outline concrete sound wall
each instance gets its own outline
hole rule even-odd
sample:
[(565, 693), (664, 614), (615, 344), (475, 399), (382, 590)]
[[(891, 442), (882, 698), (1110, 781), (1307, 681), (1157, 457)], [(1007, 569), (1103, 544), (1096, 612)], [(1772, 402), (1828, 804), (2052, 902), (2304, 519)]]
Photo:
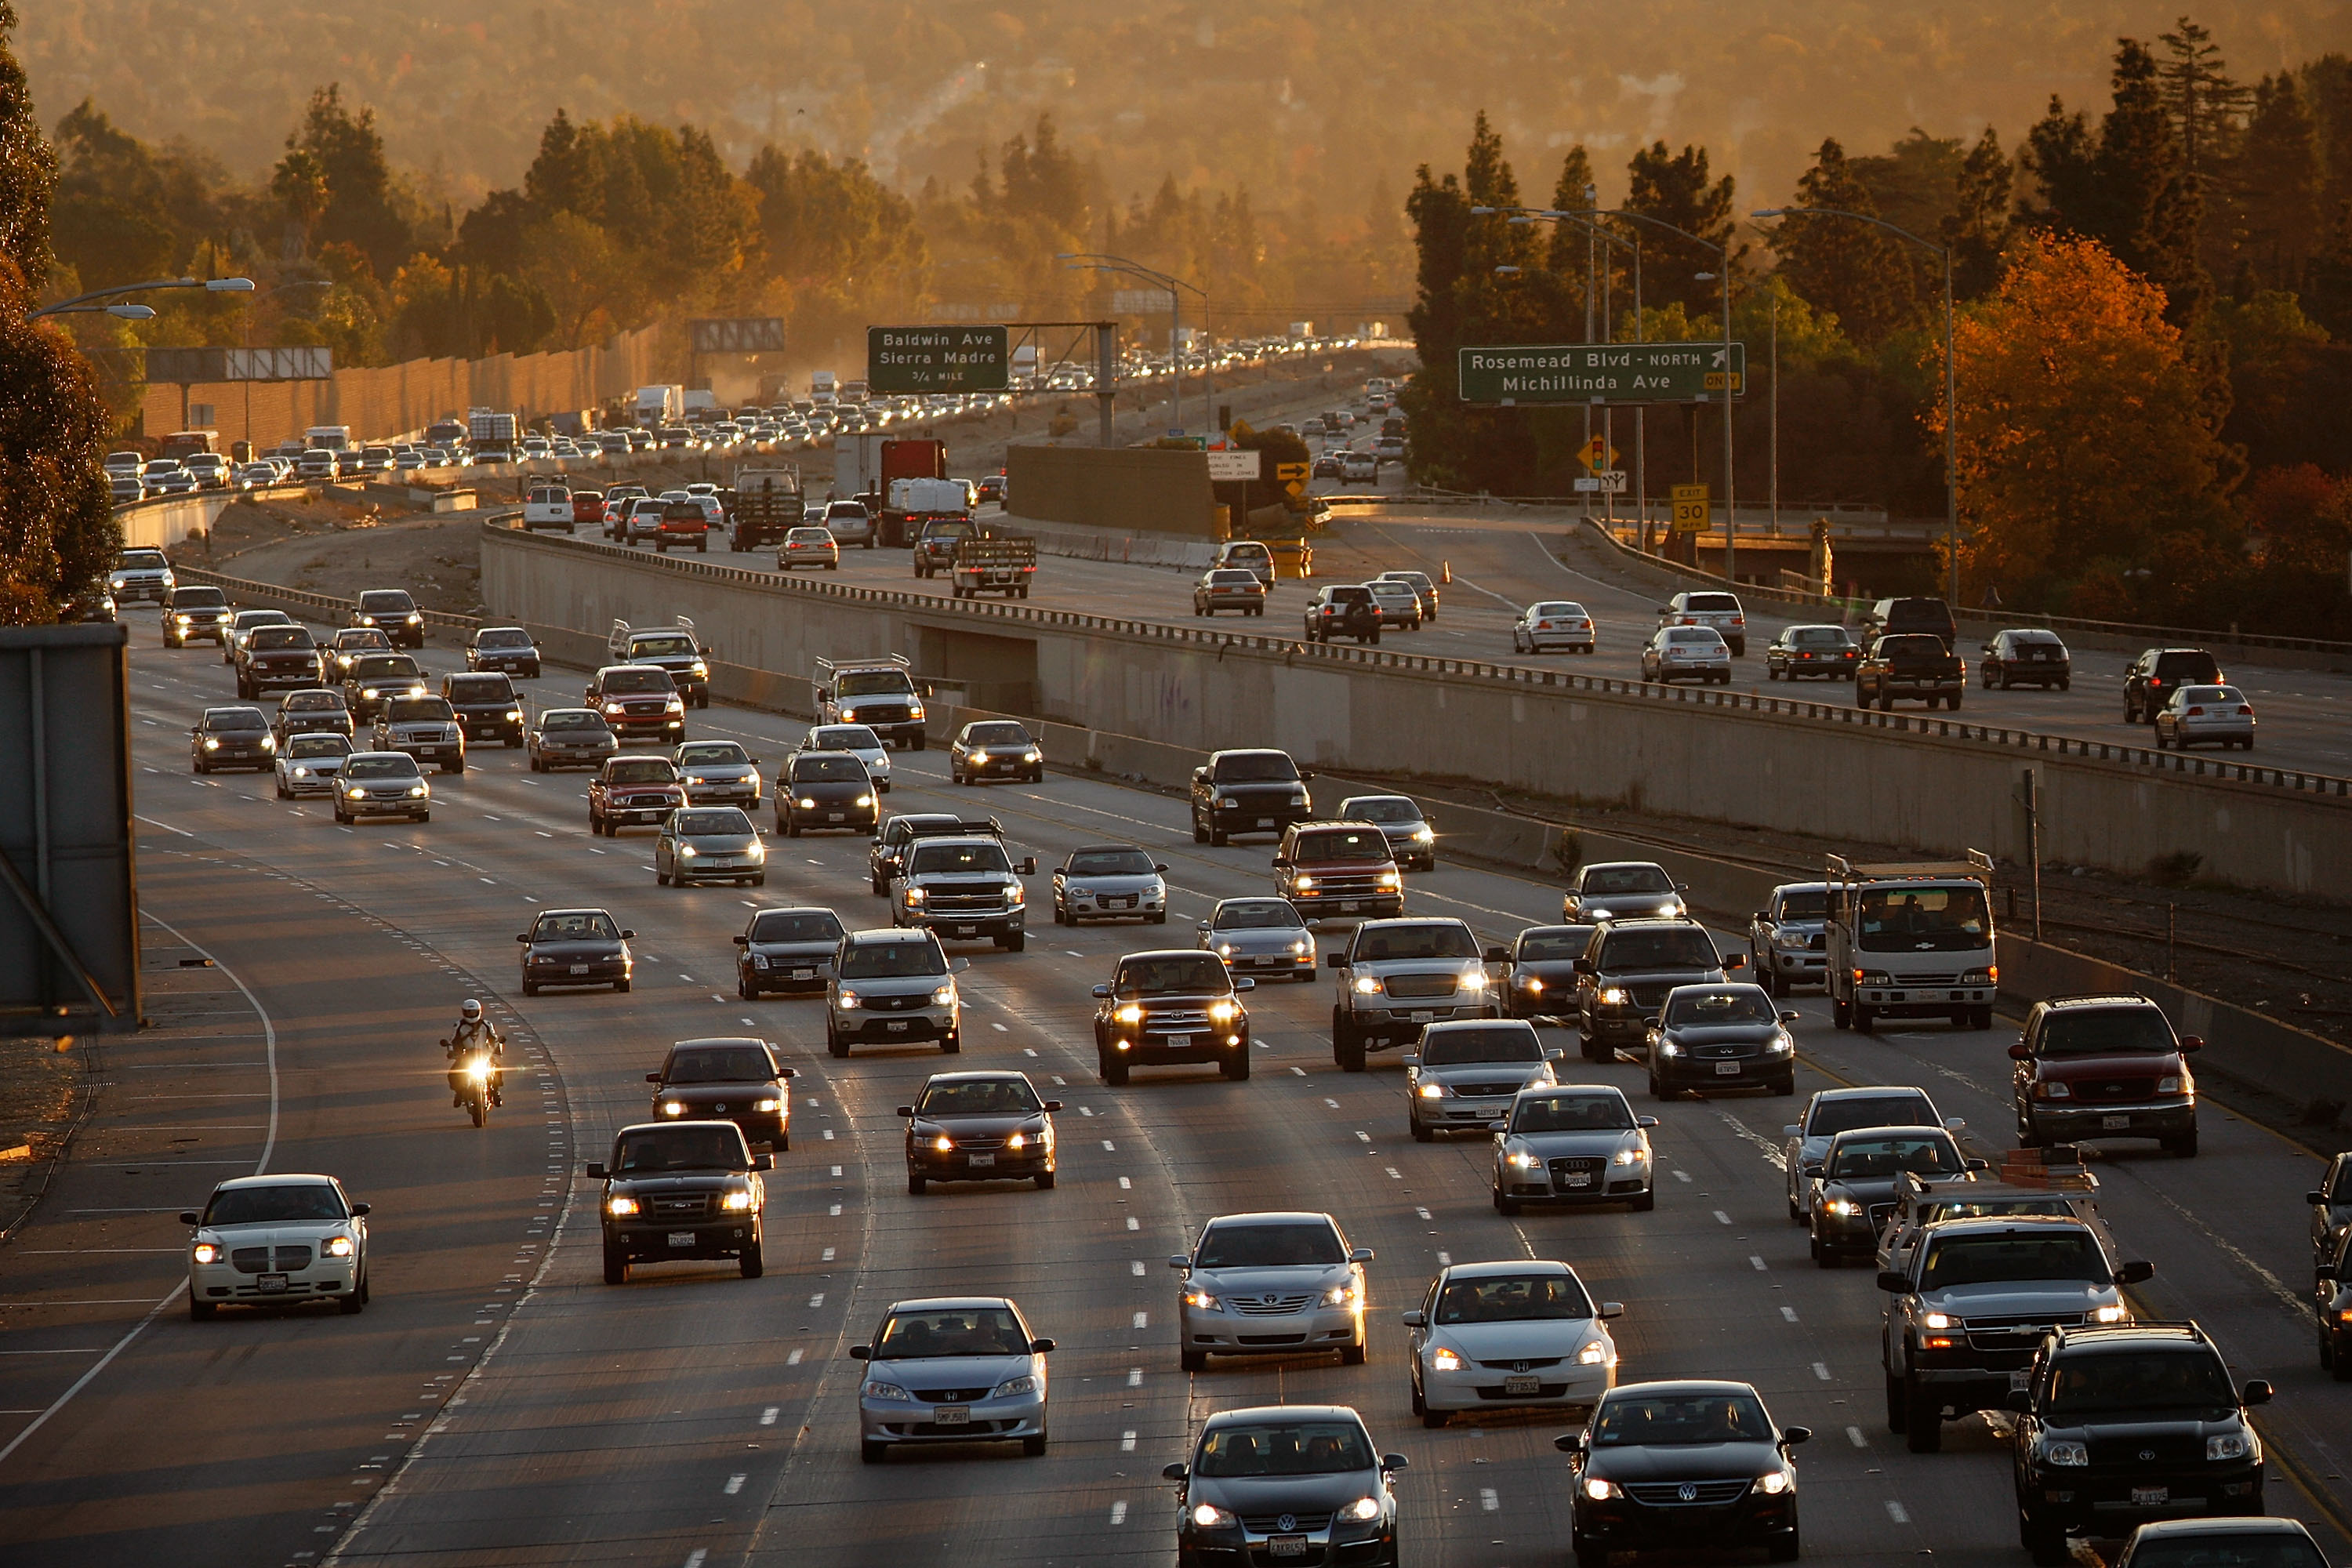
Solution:
[(2206, 763), (1962, 724), (1805, 701), (1678, 688), (1666, 691), (1571, 675), (1129, 622), (992, 602), (965, 603), (806, 581), (502, 529), (484, 530), (481, 580), (484, 601), (499, 616), (601, 636), (613, 618), (661, 621), (686, 613), (727, 662), (802, 678), (820, 655), (901, 651), (924, 673), (955, 682), (984, 654), (988, 681), (1034, 668), (1034, 713), (1087, 729), (1199, 752), (1229, 745), (1281, 745), (1310, 766), (1483, 782), (1573, 801), (1618, 801), (1661, 812), (1946, 854), (1974, 847), (2017, 862), (2028, 856), (2020, 778), (2038, 775), (2042, 858), (2135, 874), (2155, 856), (2195, 852), (2210, 873), (2249, 887), (2334, 898), (2352, 883), (2352, 798), (2297, 775)]
[(1040, 521), (1119, 531), (1211, 538), (1213, 497), (1205, 454), (1195, 450), (1058, 447), (1014, 445), (1008, 448), (1006, 466), (1009, 496), (1021, 516)]

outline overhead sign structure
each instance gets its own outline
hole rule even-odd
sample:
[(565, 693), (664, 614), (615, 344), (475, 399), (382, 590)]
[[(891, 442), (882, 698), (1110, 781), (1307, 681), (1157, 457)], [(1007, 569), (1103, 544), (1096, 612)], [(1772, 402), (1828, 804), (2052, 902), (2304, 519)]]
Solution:
[(1459, 396), (1465, 403), (1505, 406), (1568, 404), (1629, 404), (1721, 401), (1724, 375), (1729, 374), (1734, 395), (1744, 394), (1745, 350), (1744, 343), (1662, 342), (1469, 347), (1458, 350)]
[(784, 324), (781, 317), (727, 319), (695, 319), (688, 321), (691, 352), (697, 354), (712, 353), (782, 352), (785, 349)]
[(1212, 482), (1255, 481), (1260, 477), (1262, 454), (1257, 449), (1243, 450), (1213, 450), (1206, 453)]
[(875, 394), (971, 393), (1006, 390), (1009, 384), (1009, 330), (1003, 325), (971, 326), (869, 327), (866, 381)]
[(152, 383), (190, 385), (231, 382), (276, 382), (332, 379), (332, 349), (322, 344), (268, 348), (191, 347), (146, 349), (144, 358), (147, 381)]
[(1709, 523), (1710, 501), (1709, 487), (1704, 484), (1672, 486), (1673, 530), (1676, 533), (1703, 533)]

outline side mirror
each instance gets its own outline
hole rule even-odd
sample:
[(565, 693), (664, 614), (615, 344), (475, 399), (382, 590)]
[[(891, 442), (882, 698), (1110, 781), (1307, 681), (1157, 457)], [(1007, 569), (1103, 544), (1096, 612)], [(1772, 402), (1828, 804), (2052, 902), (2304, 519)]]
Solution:
[(1204, 920), (1197, 922), (1197, 929), (1203, 933), (1208, 932), (1212, 928), (1210, 921)]
[(902, 1118), (911, 1118), (915, 1112), (911, 1105), (900, 1105), (896, 1108), (896, 1114)]
[(2338, 1271), (2333, 1264), (2320, 1264), (2314, 1268), (2315, 1280), (2333, 1280), (2338, 1278)]
[(1375, 1259), (1375, 1254), (1372, 1248), (1358, 1247), (1350, 1251), (1349, 1259), (1351, 1263), (1368, 1263)]
[(1802, 1134), (1801, 1125), (1798, 1124), (1785, 1124), (1781, 1130), (1783, 1136), (1793, 1138), (1801, 1138)]
[(1184, 1271), (1190, 1268), (1189, 1258), (1184, 1255), (1171, 1255), (1167, 1260), (1168, 1267), (1174, 1270)]
[(1058, 1100), (1047, 1100), (1043, 1102), (1043, 1109), (1049, 1113), (1061, 1111), (1064, 1102)]
[(1565, 1059), (1565, 1052), (1563, 1048), (1555, 1047), (1545, 1050), (1545, 1060), (1551, 1062), (1557, 1062)]
[(1381, 1456), (1381, 1468), (1385, 1471), (1394, 1471), (1408, 1468), (1410, 1463), (1409, 1458), (1402, 1454), (1391, 1453)]
[(532, 938), (527, 933), (519, 933), (514, 940), (519, 943), (529, 943)]
[(1724, 968), (1727, 971), (1741, 970), (1747, 968), (1748, 961), (1746, 954), (1732, 954), (1723, 960)]
[(1018, 868), (1019, 874), (1025, 876), (1035, 875), (1038, 864), (1036, 858), (1033, 855), (1024, 858), (1020, 862)]
[(774, 1170), (774, 1161), (772, 1153), (762, 1152), (753, 1155), (751, 1169), (758, 1172), (766, 1172)]
[(1575, 1434), (1568, 1434), (1556, 1437), (1553, 1445), (1558, 1451), (1573, 1454), (1580, 1451), (1583, 1446), (1584, 1436), (1581, 1432)]
[(1484, 950), (1482, 957), (1484, 963), (1493, 964), (1507, 963), (1511, 961), (1508, 950), (1501, 946), (1490, 946)]
[(2179, 1042), (2179, 1049), (2185, 1054), (2201, 1050), (2205, 1043), (2201, 1037), (2194, 1036), (2182, 1036)]
[(747, 765), (756, 767), (761, 765), (762, 759), (756, 757), (749, 757), (747, 760)]
[(607, 1179), (608, 1172), (604, 1163), (590, 1163), (585, 1167), (586, 1174), (593, 1179)]
[(1487, 1122), (1487, 1129), (1491, 1133), (1501, 1134), (1507, 1131), (1507, 1123), (1500, 1120)]
[(1818, 1161), (1802, 1163), (1801, 1173), (1805, 1176), (1820, 1176), (1824, 1171), (1824, 1163)]
[(363, 1217), (372, 1213), (372, 1204), (367, 1202), (359, 1202), (352, 1205), (352, 1213), (356, 1216)]
[(1421, 1057), (1416, 1053), (1406, 1053), (1401, 1058), (1402, 1065), (1409, 1069), (1418, 1068), (1421, 1062)]
[(1800, 1021), (1800, 1014), (1793, 1010), (1783, 1010), (1779, 1015), (1779, 1021), (1783, 1024), (1793, 1024)]
[(1343, 952), (1336, 951), (1326, 955), (1326, 966), (1332, 969), (1341, 969), (1346, 967), (1346, 957)]
[(1271, 861), (1272, 868), (1277, 869), (1288, 868), (1293, 863), (1287, 859), (1276, 855)]
[(1908, 1289), (1907, 1277), (1902, 1273), (1892, 1270), (1881, 1270), (1877, 1276), (1877, 1286), (1882, 1291), (1896, 1294), (1906, 1293)]
[(1032, 1340), (1030, 1349), (1032, 1354), (1049, 1354), (1056, 1348), (1056, 1342), (1052, 1337), (1042, 1337)]
[(738, 934), (732, 940), (734, 945), (740, 947), (748, 947), (750, 939), (746, 934)]
[(201, 1217), (198, 1210), (180, 1211), (179, 1219), (181, 1224), (193, 1226), (198, 1225)]
[(853, 1360), (866, 1361), (871, 1358), (871, 1346), (861, 1344), (851, 1348), (849, 1353)]
[(1964, 1169), (1969, 1172), (1981, 1172), (1990, 1169), (1990, 1162), (1981, 1158), (1969, 1158), (1964, 1161)]
[(657, 1085), (663, 1081), (662, 1074), (658, 1071), (645, 1074), (645, 1081)]
[(2312, 1190), (2305, 1193), (2304, 1201), (2308, 1205), (2317, 1205), (2326, 1203), (2326, 1194), (2319, 1190)]
[(1956, 1117), (1945, 1118), (1944, 1124), (1947, 1130), (1957, 1131), (1965, 1129), (1966, 1125), (1965, 1119)]
[(1256, 987), (1256, 981), (1251, 977), (1244, 976), (1236, 979), (1234, 984), (1236, 992), (1253, 992)]
[(1652, 1015), (1644, 1017), (1642, 1022), (1645, 1028), (1654, 1030), (1659, 1027), (1662, 1020), (1661, 1016)]
[(950, 963), (951, 973), (960, 973), (967, 972), (971, 967), (971, 961), (967, 958), (957, 958)]
[(1301, 769), (1298, 773), (1302, 782), (1308, 782), (1313, 780), (1318, 776), (1314, 769)]
[(2242, 1402), (2248, 1405), (2255, 1405), (2268, 1403), (2272, 1399), (2273, 1391), (2270, 1383), (2264, 1380), (2252, 1380), (2246, 1384), (2242, 1392)]
[(1812, 1434), (1810, 1428), (1801, 1426), (1791, 1426), (1784, 1430), (1780, 1436), (1780, 1443), (1785, 1446), (1796, 1446), (1809, 1441)]
[(1165, 875), (1169, 869), (1168, 866), (1163, 863), (1155, 863), (1153, 868), (1156, 873)]
[(1758, 923), (1769, 923), (1769, 916), (1768, 911), (1759, 910), (1751, 913), (1751, 921)]
[(1605, 1300), (1601, 1303), (1596, 1317), (1604, 1320), (1612, 1320), (1622, 1317), (1625, 1309), (1622, 1302)]
[(1415, 1310), (1403, 1312), (1401, 1316), (1401, 1321), (1405, 1327), (1417, 1329), (1425, 1327), (1427, 1323), (1426, 1314), (1423, 1310)]
[(2033, 1054), (2030, 1047), (2021, 1037), (2009, 1047), (2007, 1054), (2011, 1059), (2021, 1061), (2030, 1061), (2033, 1059)]
[(1690, 889), (1689, 884), (1683, 882), (1675, 882), (1674, 887), (1675, 891), (1679, 894), (1686, 894)]
[(779, 1075), (782, 1079), (793, 1079), (797, 1078), (797, 1069), (793, 1067), (786, 1066), (780, 1068)]
[(2153, 1264), (2147, 1260), (2129, 1260), (2115, 1271), (2114, 1279), (2118, 1286), (2128, 1286), (2144, 1282), (2152, 1278), (2154, 1273)]
[(634, 929), (623, 929), (619, 934), (623, 941), (635, 940), (638, 934)]
[(2007, 1391), (2004, 1399), (2004, 1408), (2014, 1413), (2030, 1413), (2032, 1407), (2032, 1394), (2031, 1388), (2014, 1388)]
[(1161, 1474), (1165, 1479), (1182, 1483), (1187, 1478), (1189, 1473), (1188, 1467), (1184, 1464), (1180, 1462), (1171, 1464), (1163, 1468)]
[(1108, 999), (1111, 994), (1111, 986), (1108, 984), (1099, 984), (1091, 988), (1091, 995), (1097, 999)]
[(1656, 1128), (1661, 1124), (1659, 1118), (1654, 1115), (1637, 1115), (1636, 1120), (1637, 1128), (1644, 1130)]

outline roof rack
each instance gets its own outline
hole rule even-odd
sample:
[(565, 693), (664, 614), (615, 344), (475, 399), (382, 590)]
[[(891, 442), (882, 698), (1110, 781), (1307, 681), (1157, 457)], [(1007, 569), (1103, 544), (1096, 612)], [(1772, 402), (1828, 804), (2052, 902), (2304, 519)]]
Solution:
[(1834, 884), (1850, 884), (1865, 881), (1903, 880), (1966, 879), (1989, 884), (1996, 869), (1993, 860), (1980, 850), (1969, 848), (1964, 860), (1874, 863), (1855, 864), (1835, 854), (1825, 857), (1826, 879)]

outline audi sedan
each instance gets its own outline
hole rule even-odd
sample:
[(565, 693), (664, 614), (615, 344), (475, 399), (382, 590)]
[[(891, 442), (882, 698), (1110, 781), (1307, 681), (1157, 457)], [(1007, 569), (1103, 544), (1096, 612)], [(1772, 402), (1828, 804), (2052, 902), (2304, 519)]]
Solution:
[(851, 1357), (866, 1364), (859, 1393), (861, 1460), (868, 1464), (884, 1462), (892, 1447), (924, 1444), (1017, 1441), (1031, 1458), (1045, 1454), (1049, 1437), (1046, 1359), (1055, 1342), (1036, 1336), (1015, 1303), (1006, 1297), (905, 1300), (888, 1307), (872, 1342), (851, 1348)]
[(1776, 1011), (1774, 1001), (1760, 986), (1746, 984), (1681, 985), (1670, 991), (1654, 1025), (1647, 1032), (1649, 1091), (1654, 1100), (1686, 1090), (1697, 1094), (1721, 1089), (1769, 1088), (1776, 1096), (1794, 1093), (1794, 1044), (1786, 1027), (1799, 1018), (1794, 1011)]
[(1408, 1131), (1416, 1142), (1430, 1142), (1439, 1131), (1474, 1131), (1486, 1135), (1494, 1122), (1509, 1115), (1514, 1097), (1523, 1089), (1553, 1086), (1557, 1082), (1551, 1064), (1564, 1053), (1545, 1047), (1532, 1025), (1521, 1020), (1457, 1020), (1426, 1025), (1417, 1048), (1405, 1054)]
[(1055, 1134), (1052, 1116), (1062, 1108), (1060, 1100), (1041, 1099), (1026, 1075), (1011, 1069), (935, 1073), (910, 1104), (897, 1109), (908, 1123), (905, 1148), (908, 1192), (919, 1196), (931, 1182), (1030, 1180), (1042, 1191), (1055, 1185)]
[(1790, 1450), (1811, 1436), (1805, 1426), (1777, 1427), (1753, 1386), (1742, 1383), (1687, 1381), (1628, 1384), (1604, 1394), (1582, 1432), (1556, 1438), (1555, 1447), (1569, 1455), (1571, 1472), (1571, 1547), (1580, 1563), (1603, 1563), (1619, 1550), (1763, 1547), (1771, 1562), (1797, 1561), (1801, 1553), (1795, 1467)]
[(1635, 1213), (1654, 1207), (1654, 1165), (1647, 1131), (1659, 1124), (1655, 1116), (1635, 1116), (1622, 1092), (1613, 1086), (1587, 1084), (1530, 1088), (1515, 1096), (1507, 1118), (1491, 1124), (1495, 1132), (1492, 1198), (1496, 1213), (1516, 1215), (1526, 1202), (1624, 1203)]
[(1443, 1427), (1455, 1413), (1529, 1408), (1580, 1415), (1616, 1384), (1618, 1350), (1603, 1323), (1622, 1314), (1621, 1302), (1594, 1302), (1572, 1268), (1558, 1261), (1510, 1259), (1446, 1267), (1433, 1282), (1418, 1309), (1402, 1314), (1410, 1342), (1412, 1405), (1426, 1427)]
[(1344, 1365), (1363, 1365), (1370, 1347), (1364, 1321), (1366, 1279), (1362, 1266), (1375, 1258), (1371, 1248), (1350, 1247), (1336, 1220), (1327, 1213), (1263, 1212), (1220, 1216), (1207, 1222), (1192, 1254), (1171, 1256), (1168, 1266), (1183, 1276), (1177, 1315), (1181, 1365), (1187, 1372), (1205, 1371), (1209, 1356), (1294, 1355), (1338, 1352)]

